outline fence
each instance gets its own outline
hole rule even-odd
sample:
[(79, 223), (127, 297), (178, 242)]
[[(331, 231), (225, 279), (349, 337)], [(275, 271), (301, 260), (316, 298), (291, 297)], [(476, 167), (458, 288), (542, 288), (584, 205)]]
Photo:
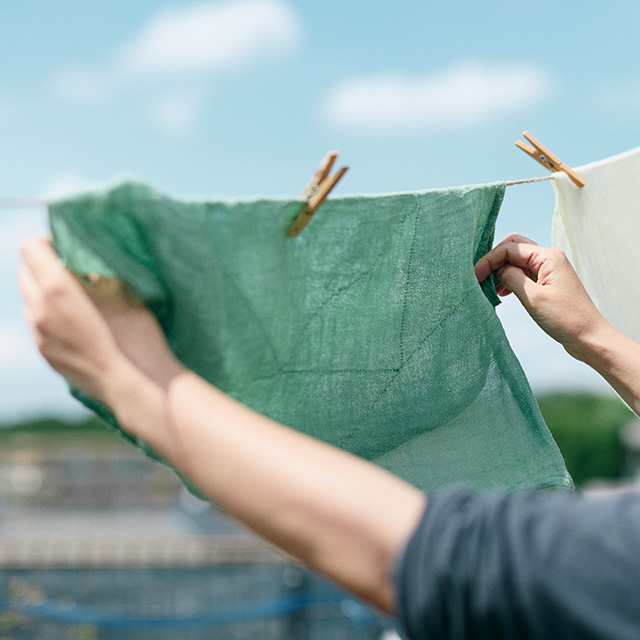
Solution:
[(171, 471), (147, 460), (116, 437), (48, 433), (4, 438), (0, 459), (0, 640), (211, 640), (376, 640), (393, 637), (392, 624), (331, 584), (292, 562), (290, 558), (240, 529), (210, 505), (189, 496)]
[(225, 536), (194, 535), (175, 537), (106, 539), (90, 538), (37, 540), (0, 539), (0, 638), (63, 640), (203, 639), (318, 640), (372, 640), (391, 636), (393, 625), (329, 583), (295, 564), (285, 556), (250, 536), (235, 535)]

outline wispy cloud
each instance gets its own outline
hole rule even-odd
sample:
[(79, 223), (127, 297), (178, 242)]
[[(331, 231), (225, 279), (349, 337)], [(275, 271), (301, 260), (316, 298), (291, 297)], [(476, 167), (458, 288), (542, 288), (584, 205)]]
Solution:
[(169, 80), (185, 81), (185, 77), (193, 73), (214, 74), (241, 67), (265, 57), (280, 55), (294, 50), (302, 39), (302, 23), (296, 11), (286, 0), (232, 0), (224, 2), (210, 2), (173, 9), (164, 9), (153, 15), (130, 41), (116, 48), (102, 69), (68, 68), (58, 70), (53, 77), (53, 90), (58, 96), (81, 103), (100, 102), (122, 89), (137, 86), (141, 78), (165, 82)]
[(390, 73), (344, 80), (332, 89), (324, 101), (323, 112), (329, 123), (337, 127), (365, 132), (402, 132), (446, 127), (451, 129), (469, 127), (533, 105), (550, 95), (552, 81), (549, 74), (541, 67), (525, 63), (493, 65), (470, 61), (459, 63), (438, 73), (419, 75), (394, 74)]
[(117, 69), (126, 74), (139, 75), (221, 71), (236, 67), (266, 55), (279, 54), (293, 50), (301, 40), (302, 28), (301, 21), (291, 5), (283, 0), (237, 0), (232, 2), (210, 2), (177, 9), (165, 9), (154, 16), (132, 40), (118, 51), (115, 57)]
[(184, 7), (161, 10), (154, 14), (129, 41), (116, 48), (102, 69), (70, 68), (57, 70), (52, 79), (52, 88), (55, 95), (72, 103), (84, 105), (99, 105), (125, 92), (138, 91), (141, 87), (150, 92), (149, 108), (150, 122), (164, 132), (173, 136), (184, 135), (191, 129), (202, 109), (202, 94), (188, 88), (195, 81), (244, 67), (262, 60), (292, 52), (302, 42), (303, 26), (299, 14), (287, 0), (229, 0), (220, 2), (205, 2)]

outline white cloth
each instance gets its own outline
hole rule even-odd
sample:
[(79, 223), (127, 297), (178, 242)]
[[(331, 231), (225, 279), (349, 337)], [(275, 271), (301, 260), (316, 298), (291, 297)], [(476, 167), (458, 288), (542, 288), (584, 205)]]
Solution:
[(553, 246), (563, 249), (571, 261), (585, 287), (598, 308), (611, 324), (630, 338), (640, 342), (640, 148), (574, 169), (588, 182), (584, 188), (576, 187), (565, 173), (555, 173), (552, 180), (556, 198), (556, 209), (553, 220), (552, 238)]

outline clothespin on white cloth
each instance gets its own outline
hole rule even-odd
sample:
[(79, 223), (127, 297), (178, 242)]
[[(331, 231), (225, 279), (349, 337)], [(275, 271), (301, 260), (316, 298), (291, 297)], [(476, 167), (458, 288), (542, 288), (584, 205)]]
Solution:
[(533, 146), (533, 148), (519, 140), (515, 142), (517, 146), (549, 170), (553, 172), (561, 171), (567, 173), (570, 178), (580, 189), (586, 185), (586, 181), (570, 167), (564, 163), (547, 148), (529, 133), (524, 130), (523, 135)]
[(308, 185), (303, 191), (301, 196), (306, 198), (306, 202), (302, 210), (289, 226), (287, 233), (288, 237), (295, 237), (300, 233), (310, 220), (311, 218), (346, 172), (349, 167), (342, 167), (331, 176), (329, 174), (338, 155), (338, 152), (330, 152), (324, 159), (319, 168)]

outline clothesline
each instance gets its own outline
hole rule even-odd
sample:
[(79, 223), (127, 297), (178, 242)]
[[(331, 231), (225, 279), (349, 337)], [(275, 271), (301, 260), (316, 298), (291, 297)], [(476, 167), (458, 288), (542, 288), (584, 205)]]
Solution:
[(0, 198), (0, 208), (15, 208), (43, 206), (44, 207), (48, 206), (48, 201), (44, 199), (36, 198)]
[[(46, 207), (48, 206), (48, 202), (46, 199), (38, 198), (0, 198), (0, 208), (25, 208), (41, 206)], [(508, 181), (504, 182), (508, 186), (530, 183), (551, 179), (551, 175), (543, 177)]]
[(537, 182), (551, 179), (553, 175), (548, 175), (548, 176), (526, 179), (507, 181), (504, 183), (508, 186)]

